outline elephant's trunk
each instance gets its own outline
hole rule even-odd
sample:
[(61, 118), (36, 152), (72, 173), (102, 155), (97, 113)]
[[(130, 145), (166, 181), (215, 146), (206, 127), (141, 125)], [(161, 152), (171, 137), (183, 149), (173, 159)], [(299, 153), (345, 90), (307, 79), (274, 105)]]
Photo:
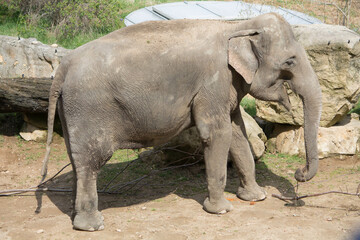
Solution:
[(304, 182), (309, 180), (313, 178), (317, 172), (318, 166), (318, 154), (317, 141), (318, 129), (320, 120), (321, 112), (321, 90), (316, 76), (309, 63), (306, 68), (306, 72), (310, 74), (310, 79), (307, 79), (305, 86), (303, 81), (302, 83), (296, 91), (301, 98), (303, 103), (304, 115), (304, 134), (306, 157), (306, 166), (302, 169), (298, 168), (295, 174), (295, 179), (300, 182)]

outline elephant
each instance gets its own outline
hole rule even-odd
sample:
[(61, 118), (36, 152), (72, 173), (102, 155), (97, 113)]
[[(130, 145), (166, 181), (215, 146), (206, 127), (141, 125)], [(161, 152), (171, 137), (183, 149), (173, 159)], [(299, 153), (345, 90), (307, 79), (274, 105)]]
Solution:
[(305, 50), (296, 40), (290, 26), (280, 15), (269, 13), (251, 19), (240, 21), (206, 20), (191, 20), (149, 21), (120, 29), (77, 48), (63, 58), (54, 78), (49, 95), (47, 147), (42, 170), (43, 180), (46, 175), (52, 138), (55, 112), (59, 113), (65, 142), (74, 173), (74, 209), (72, 219), (74, 229), (92, 231), (104, 229), (103, 217), (99, 211), (96, 181), (99, 170), (111, 157), (115, 150), (150, 147), (165, 143), (185, 129), (195, 126), (203, 143), (208, 195), (203, 204), (204, 211), (217, 214), (231, 211), (234, 207), (224, 196), (227, 174), (227, 160), (229, 152), (240, 178), (240, 184), (236, 194), (241, 200), (258, 201), (266, 199), (266, 193), (255, 181), (255, 165), (239, 107), (240, 100), (248, 93), (258, 99), (278, 102), (289, 110), (291, 106), (284, 83), (302, 98), (304, 110), (304, 123), (306, 155), (306, 167), (296, 170), (295, 177), (297, 181), (308, 181), (316, 174), (318, 166), (317, 134), (321, 111), (321, 92), (318, 80), (307, 58)]

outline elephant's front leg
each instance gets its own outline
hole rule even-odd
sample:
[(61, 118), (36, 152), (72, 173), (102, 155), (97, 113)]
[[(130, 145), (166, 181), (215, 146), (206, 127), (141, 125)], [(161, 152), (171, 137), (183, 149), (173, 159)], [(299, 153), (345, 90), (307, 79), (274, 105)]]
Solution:
[(98, 210), (98, 199), (96, 183), (97, 177), (97, 171), (95, 171), (88, 166), (82, 167), (76, 167), (76, 192), (74, 208), (74, 214), (73, 225), (75, 229), (90, 231), (103, 230), (104, 228), (103, 218), (101, 214)]
[(232, 204), (224, 198), (224, 192), (227, 176), (227, 160), (231, 139), (231, 124), (230, 120), (225, 122), (211, 122), (210, 121), (197, 118), (196, 123), (197, 127), (204, 146), (204, 152), (208, 189), (208, 196), (205, 200), (203, 206), (206, 211), (212, 213), (225, 213), (231, 211), (233, 208)]
[(266, 198), (266, 193), (257, 183), (255, 179), (255, 165), (253, 157), (247, 137), (243, 120), (242, 119), (239, 107), (234, 113), (232, 117), (232, 140), (230, 150), (231, 157), (237, 169), (240, 179), (240, 185), (237, 192), (237, 196), (241, 199), (249, 201), (258, 201), (262, 200)]

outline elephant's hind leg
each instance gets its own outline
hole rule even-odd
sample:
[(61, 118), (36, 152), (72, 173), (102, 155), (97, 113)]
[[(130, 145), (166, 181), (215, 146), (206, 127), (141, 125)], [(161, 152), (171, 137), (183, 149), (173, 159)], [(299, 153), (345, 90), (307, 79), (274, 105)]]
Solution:
[[(73, 225), (75, 229), (82, 230), (90, 231), (103, 230), (104, 228), (103, 218), (101, 214), (98, 210), (98, 200), (96, 180), (97, 180), (97, 171), (95, 171), (88, 166), (77, 166), (75, 172), (76, 170), (76, 196), (74, 206), (74, 214)], [(82, 156), (76, 156), (75, 154), (75, 159)]]
[(258, 201), (266, 199), (266, 193), (257, 183), (255, 179), (255, 165), (253, 157), (248, 140), (246, 134), (245, 127), (241, 115), (240, 109), (237, 109), (232, 118), (232, 140), (230, 148), (230, 153), (233, 161), (238, 171), (240, 179), (240, 186), (237, 192), (237, 196), (241, 199), (249, 201)]
[[(111, 145), (106, 142), (102, 142), (97, 144), (91, 143), (91, 140), (82, 138), (78, 139), (74, 138), (70, 133), (69, 140), (70, 151), (69, 155), (72, 162), (75, 179), (74, 182), (76, 193), (75, 192), (73, 215), (73, 228), (80, 230), (91, 231), (104, 230), (104, 223), (103, 218), (98, 208), (97, 180), (98, 172), (100, 171), (100, 167), (111, 157), (112, 153), (111, 151), (103, 151), (106, 149), (106, 145)], [(92, 136), (91, 139), (96, 139), (96, 136)]]

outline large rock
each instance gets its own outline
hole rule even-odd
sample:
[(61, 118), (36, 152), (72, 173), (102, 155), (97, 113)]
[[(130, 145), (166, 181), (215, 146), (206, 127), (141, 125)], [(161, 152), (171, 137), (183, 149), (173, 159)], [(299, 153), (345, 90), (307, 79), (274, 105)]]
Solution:
[[(191, 153), (201, 153), (202, 147), (201, 141), (197, 131), (195, 127), (188, 129), (183, 132), (168, 143), (165, 148), (159, 147), (164, 149), (165, 157), (170, 160), (174, 160), (185, 157), (179, 150), (184, 152)], [(254, 159), (258, 159), (264, 154), (265, 148), (265, 143), (267, 139), (264, 133), (261, 128), (257, 125), (256, 121), (240, 107), (242, 116), (244, 120), (246, 130), (250, 144), (253, 153)]]
[(49, 46), (42, 43), (33, 38), (26, 39), (0, 35), (0, 112), (21, 112), (36, 113), (47, 112), (49, 90), (52, 82), (52, 78), (63, 56), (72, 50), (70, 50), (59, 47), (55, 44)]
[[(293, 29), (296, 37), (306, 50), (311, 64), (317, 75), (321, 86), (322, 94), (322, 105), (323, 107), (320, 125), (326, 127), (331, 126), (340, 121), (352, 108), (359, 98), (360, 94), (360, 36), (354, 32), (342, 26), (337, 26), (321, 24), (319, 25), (314, 25), (294, 26)], [(277, 123), (295, 125), (299, 126), (303, 124), (303, 108), (300, 98), (288, 88), (290, 99), (292, 106), (291, 112), (286, 111), (284, 107), (276, 103), (256, 100), (257, 112), (258, 116), (268, 121)]]
[(21, 129), (19, 134), (24, 140), (29, 141), (45, 141), (47, 135), (47, 131), (39, 128), (26, 122), (25, 122)]
[(50, 46), (42, 43), (33, 38), (27, 39), (0, 35), (0, 78), (49, 78), (54, 75), (62, 57), (67, 54), (70, 50), (59, 47), (55, 44)]
[(267, 138), (265, 134), (254, 119), (250, 115), (246, 113), (242, 107), (240, 107), (242, 116), (244, 121), (246, 131), (250, 145), (254, 158), (255, 159), (260, 159), (263, 155), (265, 151), (265, 144), (264, 144), (267, 140)]
[[(336, 155), (353, 155), (360, 152), (360, 121), (349, 117), (329, 128), (321, 127), (319, 128), (318, 139), (319, 158), (323, 158)], [(304, 136), (303, 127), (284, 125), (276, 125), (274, 132), (274, 137), (270, 138), (267, 144), (269, 151), (274, 152), (274, 151), (293, 155), (305, 155)]]

